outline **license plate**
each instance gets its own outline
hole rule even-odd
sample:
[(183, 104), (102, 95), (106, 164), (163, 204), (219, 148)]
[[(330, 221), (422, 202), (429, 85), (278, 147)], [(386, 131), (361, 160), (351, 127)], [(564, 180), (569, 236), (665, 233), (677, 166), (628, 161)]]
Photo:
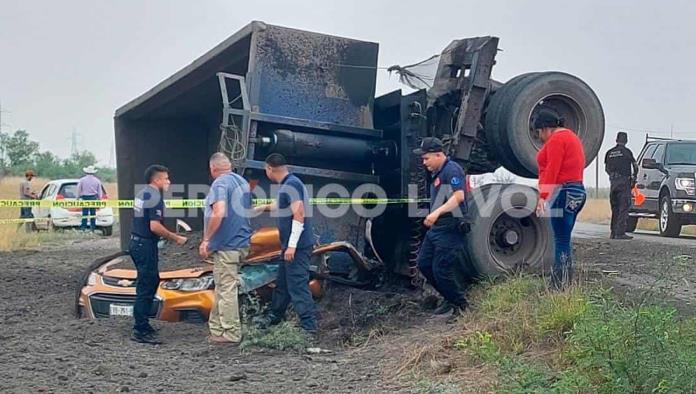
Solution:
[(123, 305), (111, 304), (110, 307), (110, 315), (113, 316), (133, 316), (133, 306), (129, 305)]

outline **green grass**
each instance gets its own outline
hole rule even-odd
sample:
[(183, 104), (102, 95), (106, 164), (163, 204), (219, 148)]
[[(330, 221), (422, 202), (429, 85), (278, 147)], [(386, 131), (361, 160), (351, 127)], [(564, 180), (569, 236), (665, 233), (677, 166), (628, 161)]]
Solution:
[(520, 307), (520, 302), (524, 300), (531, 295), (538, 293), (544, 286), (543, 282), (531, 277), (520, 276), (512, 280), (502, 282), (498, 284), (488, 283), (483, 285), (486, 293), (485, 297), (480, 301), (480, 309), (485, 314), (496, 314), (512, 312), (516, 310)]
[(564, 293), (548, 293), (538, 299), (538, 324), (543, 333), (549, 333), (559, 335), (564, 335), (571, 332), (576, 323), (587, 311), (589, 307), (588, 297), (576, 288)]
[(600, 288), (574, 288), (562, 293), (550, 292), (544, 289), (543, 281), (535, 278), (517, 277), (498, 284), (483, 284), (472, 293), (481, 307), (463, 323), (476, 328), (454, 342), (453, 348), (475, 363), (492, 366), (497, 370), (498, 380), (497, 392), (506, 393), (694, 393), (696, 389), (696, 318), (681, 319), (673, 309), (654, 306), (625, 307), (612, 298), (608, 291)]
[(474, 335), (457, 340), (454, 344), (455, 349), (469, 351), (472, 356), (481, 361), (487, 363), (498, 363), (501, 359), (501, 351), (498, 345), (494, 341), (491, 333), (484, 331), (476, 331)]
[(242, 342), (239, 347), (243, 350), (249, 350), (253, 348), (264, 348), (283, 351), (288, 350), (303, 351), (308, 347), (309, 343), (304, 333), (298, 328), (289, 322), (284, 322), (265, 330), (259, 330), (250, 326), (245, 328)]
[(606, 392), (669, 393), (675, 392), (690, 393), (696, 392), (696, 336), (693, 328), (696, 323), (694, 319), (684, 320), (678, 319), (674, 310), (658, 307), (648, 307), (637, 309), (629, 309), (613, 304), (606, 308), (593, 307), (580, 320), (568, 339), (569, 348), (563, 354), (574, 369)]

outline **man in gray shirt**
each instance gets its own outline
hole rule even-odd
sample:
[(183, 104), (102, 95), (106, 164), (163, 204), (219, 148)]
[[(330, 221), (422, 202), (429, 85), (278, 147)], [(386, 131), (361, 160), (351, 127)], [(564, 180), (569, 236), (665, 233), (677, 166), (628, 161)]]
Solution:
[[(25, 173), (25, 180), (20, 183), (19, 196), (19, 200), (27, 200), (36, 199), (37, 197), (36, 193), (32, 189), (31, 184), (34, 174), (32, 170), (27, 170)], [(20, 219), (30, 219), (34, 218), (31, 207), (20, 207)], [(20, 223), (20, 227), (24, 224), (28, 232), (31, 228), (30, 223), (29, 223)]]
[(232, 172), (232, 164), (225, 154), (219, 152), (212, 155), (209, 162), (210, 173), (214, 180), (205, 201), (204, 226), (204, 236), (199, 248), (199, 254), (214, 266), (215, 297), (209, 318), (210, 341), (214, 343), (227, 344), (238, 344), (241, 340), (241, 324), (238, 305), (239, 267), (248, 255), (252, 232), (249, 218), (252, 211), (252, 201), (249, 183), (243, 178)]

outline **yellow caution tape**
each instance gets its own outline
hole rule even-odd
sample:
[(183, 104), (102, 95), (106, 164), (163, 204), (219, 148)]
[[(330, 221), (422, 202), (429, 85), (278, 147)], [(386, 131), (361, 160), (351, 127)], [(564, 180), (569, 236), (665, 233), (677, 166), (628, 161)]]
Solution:
[(37, 221), (39, 221), (39, 219), (29, 218), (25, 218), (27, 219), (0, 219), (0, 225), (7, 224), (16, 224), (29, 223)]
[[(13, 219), (0, 219), (0, 225), (7, 224), (17, 224), (37, 222), (44, 222), (48, 223), (50, 219), (48, 218), (17, 218)], [(85, 218), (86, 219), (96, 218), (98, 217), (89, 215), (87, 216), (80, 216), (79, 219)], [(120, 216), (116, 213), (109, 216), (116, 217)], [(70, 217), (65, 219), (71, 219)]]
[[(108, 208), (133, 209), (133, 200), (100, 200), (96, 201), (90, 200), (20, 200), (0, 199), (0, 208), (52, 208), (56, 207), (61, 208)], [(412, 199), (404, 198), (400, 199), (378, 198), (310, 198), (310, 204), (315, 205), (378, 204), (400, 204), (426, 202), (430, 200), (427, 199)], [(201, 208), (205, 208), (205, 200), (201, 199), (170, 199), (164, 201), (167, 208), (176, 209)], [(274, 199), (253, 199), (253, 205), (259, 205), (272, 203)]]
[[(56, 201), (48, 200), (15, 200), (5, 199), (0, 201), (0, 208), (21, 208), (25, 207), (34, 208), (52, 208), (56, 207), (63, 208), (108, 208), (129, 209), (133, 209), (133, 200), (107, 200), (103, 201), (81, 200), (60, 200)], [(356, 204), (366, 205), (389, 204), (399, 204), (429, 202), (429, 199), (396, 199), (364, 198), (357, 199), (347, 198), (310, 198), (310, 204), (315, 205), (335, 205)], [(171, 199), (165, 201), (165, 207), (172, 209), (205, 208), (205, 200), (199, 199)], [(0, 219), (0, 225), (5, 224), (17, 224), (46, 221), (48, 218), (19, 218), (17, 219)], [(252, 204), (257, 205), (274, 203), (275, 199), (254, 199)], [(112, 216), (119, 216), (117, 212), (113, 212)], [(89, 219), (97, 216), (84, 216)]]

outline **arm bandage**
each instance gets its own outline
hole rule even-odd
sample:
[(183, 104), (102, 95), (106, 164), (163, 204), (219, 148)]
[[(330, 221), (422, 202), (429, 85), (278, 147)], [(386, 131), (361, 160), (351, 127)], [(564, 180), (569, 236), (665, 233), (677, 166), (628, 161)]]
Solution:
[(297, 245), (304, 228), (304, 226), (303, 222), (298, 222), (300, 221), (293, 220), (292, 223), (292, 227), (291, 232), (288, 243), (288, 247), (295, 248), (296, 248)]

